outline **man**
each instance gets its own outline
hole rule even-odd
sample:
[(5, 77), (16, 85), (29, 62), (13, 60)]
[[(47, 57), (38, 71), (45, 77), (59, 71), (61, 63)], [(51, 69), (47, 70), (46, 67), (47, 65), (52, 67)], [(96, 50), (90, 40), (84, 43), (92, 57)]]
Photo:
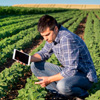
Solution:
[[(91, 58), (90, 54), (84, 42), (80, 37), (73, 33), (68, 30), (62, 26), (61, 27), (53, 17), (48, 15), (45, 15), (41, 17), (38, 24), (38, 30), (40, 33), (42, 37), (43, 35), (44, 40), (46, 40), (45, 46), (38, 52), (31, 56), (31, 70), (40, 81), (39, 82), (35, 82), (35, 84), (40, 84), (42, 88), (43, 87), (44, 87), (53, 93), (54, 92), (63, 95), (67, 97), (71, 96), (76, 97), (83, 98), (83, 99), (88, 96), (88, 94), (87, 90), (91, 88), (92, 84), (97, 82), (97, 78), (96, 73), (93, 62)], [(63, 66), (64, 67), (60, 67), (56, 65), (46, 62), (45, 61), (54, 53), (59, 61)]]

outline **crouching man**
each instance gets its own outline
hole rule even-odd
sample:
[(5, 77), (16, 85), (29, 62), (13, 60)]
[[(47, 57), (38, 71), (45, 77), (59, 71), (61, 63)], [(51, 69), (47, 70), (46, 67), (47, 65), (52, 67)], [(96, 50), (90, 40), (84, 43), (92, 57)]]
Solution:
[[(44, 47), (38, 52), (31, 56), (31, 70), (36, 77), (40, 80), (39, 82), (35, 82), (35, 84), (40, 84), (42, 88), (43, 87), (46, 87), (47, 90), (53, 93), (57, 93), (66, 96), (66, 98), (70, 96), (77, 97), (81, 99), (83, 99), (89, 95), (87, 91), (87, 90), (91, 88), (92, 84), (97, 82), (97, 77), (93, 62), (90, 55), (89, 51), (86, 45), (82, 39), (78, 36), (62, 26), (58, 24), (56, 20), (51, 16), (47, 15), (43, 15), (39, 20), (38, 25), (38, 30), (46, 42)], [(51, 63), (45, 62), (53, 53), (54, 53), (57, 58), (59, 61), (63, 66), (64, 67), (60, 67)]]

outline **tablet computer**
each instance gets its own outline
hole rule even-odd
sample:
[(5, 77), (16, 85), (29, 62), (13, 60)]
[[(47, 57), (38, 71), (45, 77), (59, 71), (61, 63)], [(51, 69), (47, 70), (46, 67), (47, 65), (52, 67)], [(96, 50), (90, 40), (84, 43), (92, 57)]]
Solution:
[(19, 60), (17, 61), (24, 63), (29, 66), (30, 65), (31, 57), (31, 56), (26, 53), (24, 53), (16, 49), (14, 49), (13, 56), (14, 61), (15, 60)]

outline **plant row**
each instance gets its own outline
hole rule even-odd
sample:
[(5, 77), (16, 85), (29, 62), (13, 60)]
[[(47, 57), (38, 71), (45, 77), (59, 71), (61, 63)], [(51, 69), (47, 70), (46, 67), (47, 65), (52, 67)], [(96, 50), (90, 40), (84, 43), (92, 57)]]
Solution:
[(15, 34), (16, 34), (22, 30), (32, 27), (38, 23), (38, 19), (36, 19), (33, 21), (31, 20), (18, 23), (18, 24), (13, 25), (13, 23), (10, 27), (6, 27), (8, 28), (1, 31), (0, 32), (0, 39), (4, 39), (5, 37), (9, 37)]
[[(37, 8), (29, 7), (31, 8), (23, 7), (16, 7), (8, 6), (10, 7), (4, 6), (0, 6), (0, 15), (3, 15), (1, 16), (6, 15), (17, 15), (30, 14), (43, 14), (57, 12), (55, 13), (60, 12), (69, 11), (73, 11), (69, 9), (57, 8)], [(74, 9), (74, 11), (75, 11), (75, 10)]]
[(3, 51), (1, 50), (5, 48), (9, 45), (11, 45), (15, 43), (21, 39), (22, 39), (29, 34), (31, 33), (29, 32), (33, 32), (34, 35), (34, 31), (38, 30), (37, 29), (37, 26), (35, 25), (34, 27), (23, 30), (16, 34), (11, 37), (6, 38), (0, 41), (0, 51)]
[[(93, 13), (92, 10), (88, 15), (88, 17), (85, 30), (85, 35), (84, 36), (85, 42), (89, 50), (94, 63), (98, 78), (98, 83), (95, 83), (91, 89), (89, 90), (90, 96), (86, 99), (89, 100), (99, 100), (100, 98), (100, 89), (99, 91), (100, 87), (100, 69), (99, 71), (100, 61), (99, 62), (100, 58), (98, 54), (99, 53), (98, 50), (97, 42), (96, 37), (96, 33), (97, 35), (96, 31), (98, 28), (96, 30), (97, 23), (99, 25), (100, 22), (96, 17)], [(98, 22), (96, 21), (98, 20)], [(99, 33), (98, 34), (99, 36)]]
[(80, 15), (78, 15), (74, 17), (70, 20), (62, 25), (67, 28), (72, 32), (76, 32), (75, 31), (83, 19), (86, 17), (87, 13), (83, 13), (83, 15), (82, 13), (78, 19), (78, 16)]
[[(25, 14), (23, 17), (20, 17), (18, 16), (16, 20), (14, 16), (13, 19), (4, 20), (3, 22), (0, 22), (0, 27), (1, 27), (0, 30), (2, 30), (2, 29), (6, 29), (7, 27), (10, 27), (9, 25), (13, 24), (13, 25), (17, 23), (20, 23), (20, 22), (26, 21), (26, 20), (34, 20), (35, 18), (39, 18), (40, 16), (38, 15), (38, 17), (37, 16), (35, 17), (35, 15), (26, 16)], [(9, 17), (8, 18), (9, 18)], [(35, 17), (35, 18), (34, 18)], [(6, 27), (5, 27), (6, 26)]]

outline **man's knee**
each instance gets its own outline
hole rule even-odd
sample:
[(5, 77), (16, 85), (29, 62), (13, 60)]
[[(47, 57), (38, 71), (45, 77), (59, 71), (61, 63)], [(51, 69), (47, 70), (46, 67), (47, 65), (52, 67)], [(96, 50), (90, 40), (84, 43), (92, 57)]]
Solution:
[(31, 65), (31, 70), (34, 74), (34, 71), (39, 70), (44, 70), (44, 63), (46, 62), (41, 61), (39, 62), (32, 62)]
[(61, 80), (57, 83), (57, 88), (59, 92), (60, 93), (64, 95), (69, 95), (71, 91), (71, 86), (70, 88), (69, 83), (68, 85), (64, 79), (63, 79)]
[(35, 66), (35, 62), (32, 62), (30, 68), (31, 66), (31, 71), (34, 72)]

